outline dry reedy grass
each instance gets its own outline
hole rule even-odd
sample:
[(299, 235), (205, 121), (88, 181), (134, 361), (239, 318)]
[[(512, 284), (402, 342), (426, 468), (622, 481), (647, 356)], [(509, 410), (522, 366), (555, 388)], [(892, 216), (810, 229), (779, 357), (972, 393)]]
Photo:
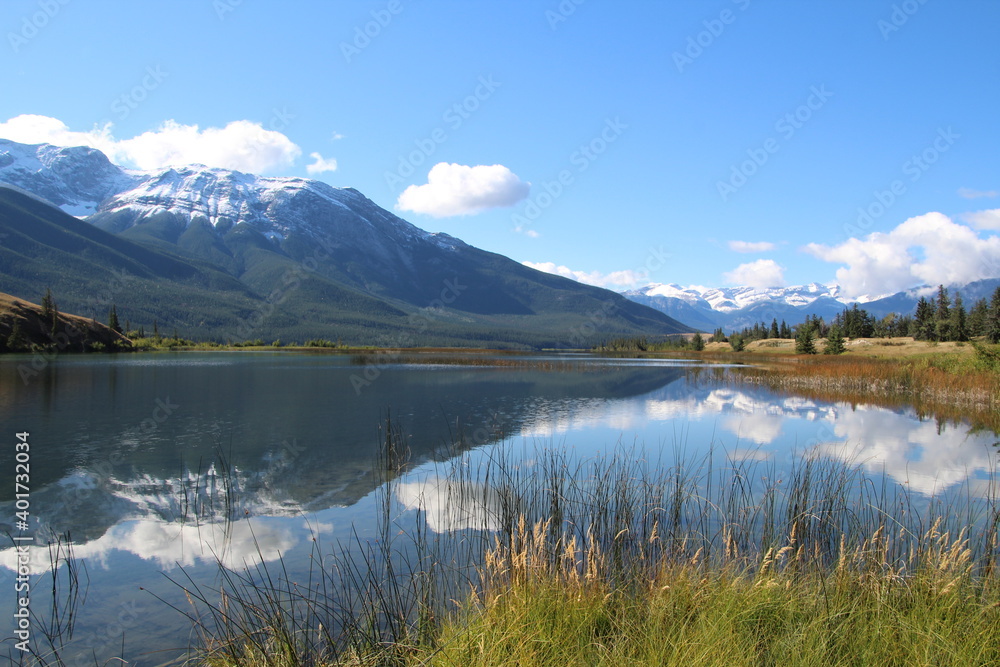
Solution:
[(1000, 432), (1000, 372), (977, 365), (973, 356), (937, 356), (902, 359), (887, 359), (853, 356), (798, 355), (784, 358), (774, 357), (762, 358), (759, 366), (748, 367), (730, 376), (734, 380), (763, 386), (780, 391), (787, 391), (819, 400), (855, 403), (865, 403), (888, 407), (912, 406), (920, 415), (934, 416), (951, 421), (969, 420), (975, 424)]
[[(431, 534), (421, 521), (414, 532), (402, 536), (391, 515), (391, 476), (383, 493), (381, 540), (374, 546), (314, 553), (309, 581), (300, 588), (291, 583), (282, 562), (275, 577), (263, 566), (248, 574), (223, 569), (218, 592), (189, 588), (193, 606), (206, 613), (190, 613), (203, 635), (199, 663), (212, 666), (371, 665), (661, 665), (996, 664), (1000, 659), (1000, 587), (998, 579), (1000, 496), (992, 485), (984, 496), (958, 493), (928, 499), (868, 478), (860, 469), (806, 455), (779, 476), (769, 463), (675, 456), (672, 466), (645, 459), (639, 451), (618, 450), (602, 458), (578, 460), (563, 450), (536, 450), (531, 467), (519, 465), (525, 456), (499, 450), (478, 468), (460, 457), (447, 468), (448, 502), (483, 513), (483, 529)], [(401, 436), (387, 429), (385, 464), (402, 466)]]

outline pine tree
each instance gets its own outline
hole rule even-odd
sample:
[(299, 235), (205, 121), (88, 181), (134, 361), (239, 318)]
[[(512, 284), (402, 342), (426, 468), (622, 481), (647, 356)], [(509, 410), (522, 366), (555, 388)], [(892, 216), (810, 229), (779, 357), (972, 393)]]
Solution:
[(998, 287), (992, 296), (986, 322), (986, 336), (989, 342), (994, 343), (1000, 343), (1000, 287)]
[(116, 306), (112, 304), (108, 317), (108, 327), (118, 334), (122, 334), (122, 330), (120, 326)]
[(840, 330), (839, 326), (832, 326), (830, 330), (824, 350), (824, 354), (831, 355), (838, 355), (844, 353), (846, 349), (844, 338)]
[(21, 328), (20, 320), (15, 320), (11, 332), (8, 337), (6, 343), (7, 349), (13, 352), (21, 351), (27, 347), (27, 340)]
[(918, 301), (915, 314), (913, 337), (917, 340), (931, 340), (934, 335), (934, 310), (932, 304), (925, 297), (921, 297)]
[(54, 308), (54, 302), (50, 288), (46, 288), (46, 292), (41, 301), (42, 315), (43, 320), (47, 322), (51, 322)]
[(744, 351), (746, 346), (746, 342), (744, 338), (740, 335), (735, 333), (729, 337), (729, 342), (734, 352), (740, 352)]
[(58, 308), (54, 301), (52, 303), (51, 328), (50, 332), (53, 337), (59, 332), (59, 313)]
[(953, 305), (952, 305), (948, 324), (950, 339), (954, 341), (965, 341), (969, 340), (967, 324), (967, 317), (963, 302), (960, 293), (956, 292)]
[(986, 325), (988, 317), (989, 308), (988, 301), (984, 298), (980, 298), (973, 306), (968, 315), (967, 322), (968, 333), (970, 337), (975, 337), (986, 336)]
[(780, 331), (778, 325), (776, 318), (773, 318), (768, 333), (768, 337), (774, 339), (779, 338)]
[(696, 332), (694, 336), (691, 341), (692, 347), (695, 351), (703, 351), (705, 347), (705, 342), (700, 332)]
[(934, 332), (933, 336), (934, 340), (941, 341), (951, 340), (952, 337), (950, 329), (950, 300), (947, 290), (943, 285), (939, 285), (938, 295), (934, 317)]
[(796, 354), (816, 354), (817, 352), (814, 341), (813, 327), (802, 324), (799, 328), (798, 334), (796, 337), (796, 343), (795, 350)]
[(792, 335), (791, 330), (785, 320), (781, 321), (779, 337), (783, 339), (791, 339)]
[(58, 333), (58, 308), (52, 296), (51, 289), (46, 287), (46, 292), (42, 299), (41, 304), (42, 311), (41, 316), (42, 321), (48, 328), (51, 335), (53, 336)]

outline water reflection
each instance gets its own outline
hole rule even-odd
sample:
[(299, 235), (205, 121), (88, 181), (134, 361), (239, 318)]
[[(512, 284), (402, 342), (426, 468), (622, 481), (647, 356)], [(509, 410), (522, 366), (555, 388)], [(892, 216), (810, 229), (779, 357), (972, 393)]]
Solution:
[(400, 483), (395, 489), (395, 498), (408, 510), (420, 510), (426, 513), (427, 525), (433, 532), (442, 533), (470, 529), (500, 530), (502, 499), (498, 491), (484, 484), (466, 481), (458, 481), (432, 476), (425, 479)]
[[(168, 572), (180, 567), (220, 563), (232, 569), (274, 561), (301, 542), (300, 528), (282, 521), (255, 519), (248, 521), (206, 523), (202, 524), (167, 522), (156, 519), (132, 519), (118, 522), (99, 538), (73, 546), (74, 558), (88, 561), (90, 569), (110, 570), (111, 553), (120, 552), (136, 556), (159, 570)], [(36, 576), (49, 572), (52, 566), (50, 549), (46, 546), (33, 545), (28, 547), (30, 571)], [(0, 566), (16, 571), (19, 559), (12, 548), (0, 551)]]
[[(0, 408), (6, 432), (32, 432), (31, 533), (43, 540), (71, 532), (76, 557), (86, 563), (94, 582), (90, 604), (100, 607), (179, 567), (209, 579), (217, 562), (235, 568), (283, 560), (293, 577), (306, 566), (313, 537), (374, 539), (375, 492), (386, 477), (394, 480), (393, 497), (402, 512), (425, 511), (429, 529), (438, 532), (499, 527), (504, 497), (494, 485), (475, 479), (445, 481), (435, 466), (464, 453), (486, 457), (500, 444), (530, 455), (537, 447), (571, 450), (583, 460), (623, 443), (669, 467), (677, 450), (693, 455), (712, 449), (727, 460), (764, 462), (778, 473), (794, 456), (809, 451), (886, 475), (924, 497), (961, 487), (980, 494), (992, 481), (997, 458), (996, 437), (960, 424), (944, 425), (918, 419), (912, 412), (780, 396), (762, 388), (725, 382), (726, 369), (698, 369), (685, 364), (601, 361), (557, 370), (409, 364), (382, 366), (377, 380), (357, 392), (350, 379), (359, 369), (343, 358), (320, 355), (211, 355), (58, 359), (33, 384), (20, 383), (15, 364), (0, 360)], [(404, 435), (411, 462), (403, 469), (375, 472), (388, 416)], [(0, 485), (0, 529), (13, 533), (14, 489)], [(13, 548), (0, 548), (0, 587), (11, 590), (17, 563)], [(47, 547), (30, 547), (32, 573), (38, 577), (51, 566)], [(13, 471), (12, 451), (0, 452), (0, 468)], [(163, 420), (152, 418), (161, 404), (174, 406)], [(6, 614), (11, 600), (0, 599), (0, 615)]]
[(834, 441), (819, 444), (819, 451), (825, 455), (847, 462), (860, 464), (873, 473), (885, 472), (898, 483), (907, 485), (910, 490), (926, 495), (933, 495), (969, 481), (974, 491), (981, 493), (995, 472), (997, 460), (996, 437), (991, 434), (971, 432), (967, 426), (940, 426), (934, 421), (917, 421), (910, 415), (872, 408), (849, 409), (840, 404), (836, 413), (828, 418)]

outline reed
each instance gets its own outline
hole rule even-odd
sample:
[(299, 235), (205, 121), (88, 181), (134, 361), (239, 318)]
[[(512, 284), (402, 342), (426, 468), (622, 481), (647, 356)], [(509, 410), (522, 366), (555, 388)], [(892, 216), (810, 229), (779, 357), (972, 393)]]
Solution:
[(991, 355), (996, 351), (986, 346), (978, 346), (975, 354), (962, 355), (944, 354), (895, 359), (854, 356), (806, 356), (762, 358), (758, 366), (741, 368), (740, 372), (730, 375), (731, 381), (751, 383), (820, 400), (871, 404), (887, 407), (912, 406), (920, 415), (932, 415), (951, 421), (966, 420), (1000, 433), (1000, 368), (996, 368)]
[[(1000, 504), (995, 484), (979, 496), (969, 488), (925, 500), (888, 481), (869, 478), (862, 469), (804, 454), (782, 479), (771, 463), (728, 458), (723, 451), (692, 457), (678, 447), (671, 461), (646, 458), (642, 450), (621, 448), (603, 457), (582, 460), (559, 448), (517, 453), (507, 444), (482, 457), (468, 452), (411, 483), (394, 474), (406, 465), (406, 439), (389, 421), (382, 436), (379, 540), (314, 547), (309, 575), (302, 585), (290, 581), (284, 564), (237, 572), (223, 567), (218, 588), (208, 589), (180, 580), (193, 606), (185, 612), (199, 630), (202, 645), (190, 662), (207, 665), (413, 665), (696, 664), (987, 664), (1000, 659), (1000, 588), (997, 577)], [(417, 527), (407, 532), (397, 522), (399, 497), (414, 488), (421, 488)]]

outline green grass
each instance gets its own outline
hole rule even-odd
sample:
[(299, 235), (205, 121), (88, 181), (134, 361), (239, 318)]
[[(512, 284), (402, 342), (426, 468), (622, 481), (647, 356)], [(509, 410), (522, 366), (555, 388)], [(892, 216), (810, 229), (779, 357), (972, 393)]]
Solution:
[(636, 578), (616, 587), (608, 584), (612, 567), (606, 555), (590, 553), (586, 568), (581, 568), (575, 554), (568, 553), (554, 564), (547, 556), (552, 546), (545, 524), (530, 533), (516, 550), (497, 549), (487, 558), (485, 590), (472, 598), (466, 609), (453, 615), (436, 640), (440, 649), (421, 652), (410, 664), (477, 665), (990, 665), (1000, 660), (1000, 612), (995, 579), (974, 578), (966, 541), (931, 531), (925, 537), (923, 550), (911, 555), (908, 575), (885, 565), (885, 540), (878, 534), (842, 556), (836, 566), (816, 567), (791, 542), (777, 551), (769, 551), (755, 568), (740, 567), (730, 561), (708, 566), (695, 557), (686, 562), (663, 563), (652, 579)]
[[(586, 461), (556, 450), (536, 450), (528, 467), (501, 446), (487, 462), (473, 465), (466, 454), (447, 466), (433, 486), (449, 503), (480, 518), (483, 529), (431, 533), (425, 512), (415, 532), (404, 533), (395, 522), (393, 500), (400, 481), (390, 474), (381, 488), (378, 541), (314, 549), (308, 582), (290, 583), (283, 564), (244, 573), (221, 568), (220, 587), (208, 590), (180, 581), (194, 604), (189, 614), (203, 641), (191, 664), (219, 666), (364, 665), (988, 665), (1000, 662), (1000, 587), (997, 576), (1000, 503), (994, 485), (981, 497), (968, 490), (926, 500), (890, 483), (873, 483), (860, 469), (804, 456), (782, 480), (770, 464), (717, 458), (683, 459), (668, 467), (644, 459), (640, 451), (622, 450)], [(394, 470), (406, 459), (405, 439), (390, 427), (386, 429), (381, 470)]]

